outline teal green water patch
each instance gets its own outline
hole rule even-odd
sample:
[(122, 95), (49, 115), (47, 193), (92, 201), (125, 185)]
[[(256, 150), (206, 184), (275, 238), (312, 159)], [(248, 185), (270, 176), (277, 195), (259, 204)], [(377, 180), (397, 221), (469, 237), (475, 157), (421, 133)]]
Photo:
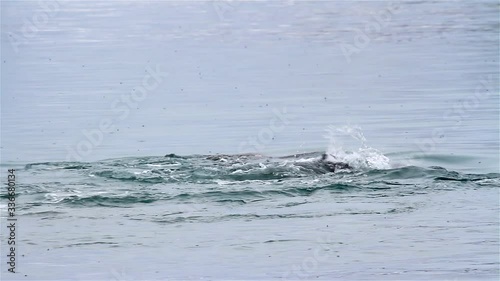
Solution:
[(455, 172), (448, 172), (447, 174), (443, 176), (439, 176), (434, 179), (437, 181), (449, 181), (470, 182), (480, 182), (480, 181), (484, 182), (490, 180), (496, 180), (500, 179), (500, 174), (496, 173), (480, 174), (462, 174)]
[(87, 169), (91, 167), (92, 165), (91, 163), (69, 162), (41, 162), (37, 163), (32, 163), (25, 165), (25, 169), (27, 170), (32, 169), (55, 169), (59, 168), (64, 169)]
[[(71, 162), (47, 162), (27, 164), (24, 170), (32, 175), (30, 184), (23, 184), (18, 194), (25, 203), (23, 208), (35, 208), (49, 204), (58, 206), (81, 207), (129, 207), (138, 205), (179, 203), (188, 204), (202, 202), (221, 205), (242, 206), (263, 201), (283, 200), (296, 197), (317, 199), (344, 194), (361, 194), (368, 198), (385, 198), (397, 196), (411, 196), (418, 193), (469, 187), (483, 187), (498, 188), (500, 180), (500, 173), (468, 174), (448, 170), (439, 166), (423, 167), (413, 166), (393, 167), (386, 169), (371, 169), (367, 167), (353, 167), (332, 172), (325, 169), (321, 159), (321, 152), (316, 152), (293, 157), (266, 157), (259, 155), (200, 155), (182, 156), (169, 154), (165, 157), (132, 157), (85, 163)], [(6, 198), (6, 193), (1, 191), (0, 198)]]
[(457, 163), (474, 160), (475, 158), (471, 156), (462, 155), (436, 154), (417, 154), (413, 156), (413, 159), (420, 159), (430, 161), (436, 163), (447, 163), (451, 164), (453, 163)]
[(119, 196), (107, 196), (97, 195), (86, 197), (79, 197), (73, 195), (63, 199), (61, 203), (78, 207), (91, 207), (95, 206), (118, 207), (123, 207), (139, 203), (146, 204), (154, 202), (158, 199), (153, 198), (155, 196), (145, 195), (141, 195), (130, 195), (118, 197)]

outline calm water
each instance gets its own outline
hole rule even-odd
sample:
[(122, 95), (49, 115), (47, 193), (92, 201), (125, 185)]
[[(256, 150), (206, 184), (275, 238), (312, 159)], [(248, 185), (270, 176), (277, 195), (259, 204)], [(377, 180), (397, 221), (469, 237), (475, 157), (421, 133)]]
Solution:
[[(499, 6), (496, 1), (410, 1), (396, 2), (304, 1), (242, 2), (230, 1), (186, 2), (140, 1), (1, 1), (1, 174), (6, 184), (6, 169), (17, 168), (17, 274), (7, 272), (5, 226), (1, 234), (2, 280), (106, 280), (333, 279), (404, 280), (427, 279), (498, 279), (499, 275)], [(349, 164), (353, 168), (329, 173), (318, 159), (326, 151), (331, 159)], [(6, 223), (7, 192), (1, 189), (2, 222)]]

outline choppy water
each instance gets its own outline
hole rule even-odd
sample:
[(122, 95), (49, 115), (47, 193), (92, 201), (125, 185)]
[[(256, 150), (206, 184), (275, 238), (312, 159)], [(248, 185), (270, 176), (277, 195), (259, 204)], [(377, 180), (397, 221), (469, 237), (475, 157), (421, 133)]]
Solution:
[[(111, 159), (95, 162), (51, 162), (31, 163), (18, 169), (23, 184), (19, 185), (23, 233), (21, 252), (25, 255), (20, 261), (22, 272), (29, 272), (39, 278), (51, 278), (70, 275), (77, 279), (127, 280), (172, 278), (176, 279), (275, 278), (310, 279), (355, 278), (381, 279), (434, 278), (495, 278), (498, 274), (498, 199), (499, 173), (473, 174), (456, 172), (440, 167), (402, 166), (371, 150), (371, 158), (361, 155), (350, 158), (350, 168), (331, 173), (320, 163), (321, 152), (281, 157), (267, 157), (259, 155), (202, 155), (182, 156), (171, 154), (165, 156)], [(85, 260), (91, 260), (90, 264), (81, 265)]]
[[(325, 168), (320, 160), (321, 153), (311, 153), (306, 155), (294, 155), (277, 158), (269, 158), (257, 155), (211, 155), (179, 156), (172, 154), (162, 157), (127, 158), (88, 163), (70, 162), (50, 162), (29, 164), (22, 170), (25, 178), (37, 178), (34, 183), (23, 185), (23, 209), (43, 213), (59, 207), (65, 208), (78, 207), (117, 207), (130, 208), (137, 204), (161, 204), (164, 209), (177, 208), (179, 204), (206, 204), (237, 206), (263, 201), (272, 201), (281, 202), (277, 206), (269, 205), (270, 209), (295, 206), (294, 202), (307, 199), (312, 201), (320, 199), (335, 202), (338, 196), (349, 195), (364, 196), (372, 198), (406, 196), (458, 189), (498, 188), (500, 173), (480, 174), (468, 174), (452, 171), (436, 166), (425, 168), (410, 166), (395, 168), (378, 169), (366, 167), (354, 167), (331, 172)], [(235, 215), (212, 213), (207, 210), (199, 216), (185, 217), (184, 212), (172, 212), (166, 222), (173, 222), (186, 220), (196, 222), (224, 220)], [(264, 210), (256, 208), (248, 215), (258, 217), (258, 213)], [(332, 215), (329, 209), (324, 209), (326, 214)], [(304, 215), (290, 213), (291, 217)], [(370, 211), (365, 212), (376, 214), (376, 210)]]
[[(401, 2), (363, 1), (186, 2), (64, 1), (54, 2), (2, 1), (1, 122), (1, 176), (6, 179), (6, 169), (16, 168), (18, 229), (18, 274), (8, 273), (4, 264), (6, 233), (1, 231), (1, 280), (157, 280), (280, 279), (457, 280), (499, 279), (499, 237), (499, 5), (494, 1), (405, 1)], [(142, 100), (122, 101), (140, 91), (143, 79), (157, 68), (166, 73)], [(45, 14), (48, 20), (32, 34), (22, 35), (26, 20)], [(348, 164), (350, 168), (330, 172), (320, 159), (326, 151), (330, 160)], [(6, 189), (0, 192), (1, 220), (5, 223)], [(357, 44), (359, 30), (363, 30), (369, 41)], [(44, 5), (57, 5), (57, 12), (44, 12)], [(356, 52), (346, 56), (345, 46), (358, 46)], [(103, 119), (113, 129), (101, 131)]]

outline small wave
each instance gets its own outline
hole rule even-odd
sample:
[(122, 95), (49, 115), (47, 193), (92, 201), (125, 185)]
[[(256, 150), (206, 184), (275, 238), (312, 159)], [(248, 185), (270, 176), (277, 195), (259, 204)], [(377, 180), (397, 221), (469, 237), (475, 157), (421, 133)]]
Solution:
[[(164, 224), (195, 223), (211, 223), (215, 222), (236, 220), (241, 221), (269, 220), (284, 219), (316, 219), (324, 217), (329, 217), (343, 215), (368, 215), (375, 214), (380, 215), (385, 214), (406, 213), (414, 211), (414, 207), (404, 207), (400, 208), (390, 208), (383, 210), (375, 211), (377, 210), (348, 210), (337, 212), (329, 212), (313, 214), (288, 213), (272, 214), (247, 213), (229, 214), (217, 216), (207, 215), (188, 215), (172, 216), (169, 214), (157, 216), (151, 220), (154, 222)], [(285, 242), (285, 240), (268, 240), (263, 243)]]
[(499, 178), (499, 174), (492, 173), (488, 174), (479, 175), (475, 174), (462, 174), (455, 172), (449, 172), (445, 175), (436, 177), (435, 180), (438, 181), (446, 181), (469, 182), (480, 182), (483, 184), (493, 184), (498, 183)]
[(60, 169), (74, 170), (87, 169), (91, 167), (92, 165), (88, 163), (72, 162), (41, 162), (37, 163), (32, 163), (25, 165), (25, 169), (28, 170), (35, 168), (40, 169), (45, 169), (49, 170)]
[(92, 195), (94, 196), (82, 196), (72, 195), (65, 198), (60, 201), (60, 203), (76, 206), (83, 207), (97, 206), (116, 207), (127, 207), (139, 203), (146, 204), (158, 201), (152, 196), (140, 194), (136, 194), (136, 195), (116, 196)]

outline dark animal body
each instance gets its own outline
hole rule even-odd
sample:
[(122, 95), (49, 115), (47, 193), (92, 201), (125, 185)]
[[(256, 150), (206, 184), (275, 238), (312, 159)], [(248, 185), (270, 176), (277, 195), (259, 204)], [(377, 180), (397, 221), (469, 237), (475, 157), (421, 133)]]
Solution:
[[(336, 157), (334, 155), (330, 155), (323, 153), (320, 158), (312, 163), (300, 163), (299, 165), (314, 169), (321, 173), (328, 172), (335, 172), (339, 170), (352, 170), (353, 168), (348, 164), (344, 162), (339, 161), (335, 161)], [(199, 155), (207, 160), (218, 161), (230, 161), (245, 162), (255, 160), (264, 159), (268, 159), (265, 161), (272, 161), (272, 158), (268, 158), (260, 154), (245, 153), (247, 154), (242, 154), (230, 155), (226, 154), (206, 155)], [(319, 153), (314, 152), (312, 153), (306, 153), (290, 155), (288, 156), (278, 157), (278, 159), (295, 159), (305, 157), (313, 157)], [(185, 158), (174, 154), (168, 154), (164, 157), (177, 158)]]
[(327, 160), (328, 156), (327, 154), (323, 154), (320, 160), (321, 165), (326, 169), (331, 172), (335, 172), (337, 170), (351, 170), (352, 168), (349, 164), (342, 162), (335, 162)]

